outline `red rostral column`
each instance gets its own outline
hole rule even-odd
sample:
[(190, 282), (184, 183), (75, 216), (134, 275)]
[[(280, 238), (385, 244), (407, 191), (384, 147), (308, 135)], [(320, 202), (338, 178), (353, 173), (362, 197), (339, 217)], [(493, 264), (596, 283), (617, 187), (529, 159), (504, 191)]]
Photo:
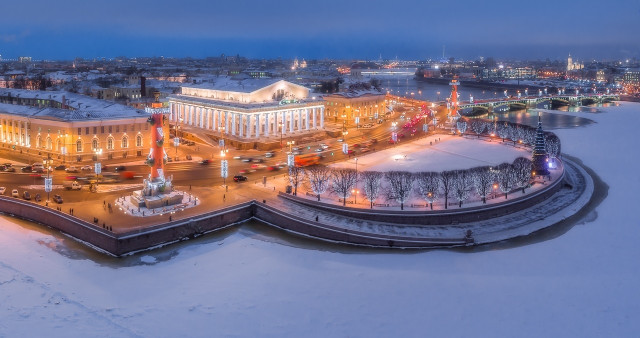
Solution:
[(452, 87), (451, 98), (450, 97), (451, 103), (451, 105), (450, 116), (453, 117), (458, 114), (458, 98), (457, 87), (459, 83), (457, 75), (454, 75), (450, 83)]
[(152, 127), (151, 134), (151, 155), (153, 160), (153, 164), (151, 167), (150, 177), (152, 181), (157, 178), (164, 178), (164, 148), (163, 150), (164, 136), (162, 127), (163, 117), (162, 110), (158, 109), (153, 111), (150, 119), (150, 123)]

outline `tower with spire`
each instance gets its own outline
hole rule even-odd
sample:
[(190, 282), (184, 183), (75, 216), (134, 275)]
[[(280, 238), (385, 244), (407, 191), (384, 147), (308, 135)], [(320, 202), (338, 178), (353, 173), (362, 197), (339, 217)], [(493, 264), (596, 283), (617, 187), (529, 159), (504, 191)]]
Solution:
[(544, 176), (549, 175), (548, 166), (548, 155), (546, 151), (545, 138), (544, 132), (542, 128), (541, 117), (539, 112), (538, 114), (538, 124), (536, 134), (535, 145), (533, 151), (532, 157), (533, 165), (533, 176)]

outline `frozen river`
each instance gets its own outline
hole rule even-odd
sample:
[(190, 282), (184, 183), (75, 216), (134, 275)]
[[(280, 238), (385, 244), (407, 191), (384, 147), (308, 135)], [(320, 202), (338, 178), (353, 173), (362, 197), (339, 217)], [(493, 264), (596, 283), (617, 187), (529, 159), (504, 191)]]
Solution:
[[(615, 337), (636, 336), (640, 326), (640, 295), (639, 230), (635, 210), (640, 183), (635, 174), (640, 164), (637, 156), (627, 156), (618, 145), (625, 144), (627, 150), (640, 147), (636, 126), (640, 123), (640, 104), (623, 103), (618, 107), (600, 107), (601, 113), (587, 115), (594, 122), (579, 128), (553, 130), (562, 138), (564, 152), (579, 157), (609, 185), (609, 195), (585, 221), (562, 234), (513, 246), (492, 246), (482, 250), (390, 251), (345, 248), (282, 235), (255, 225), (228, 230), (205, 238), (122, 259), (100, 257), (63, 236), (56, 235), (31, 224), (6, 217), (0, 219), (0, 337), (29, 336), (122, 337), (227, 336), (330, 337), (355, 336), (454, 336), (537, 337), (546, 336)], [(562, 112), (570, 116), (582, 116), (583, 112)]]

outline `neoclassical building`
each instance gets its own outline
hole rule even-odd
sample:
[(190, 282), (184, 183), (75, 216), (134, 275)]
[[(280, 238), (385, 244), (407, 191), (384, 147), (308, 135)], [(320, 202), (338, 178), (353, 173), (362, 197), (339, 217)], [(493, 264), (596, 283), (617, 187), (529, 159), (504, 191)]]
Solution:
[(376, 119), (382, 117), (386, 111), (386, 98), (385, 94), (375, 91), (357, 91), (339, 92), (324, 96), (326, 107), (326, 115), (333, 121), (342, 123), (343, 122), (347, 125), (354, 125), (357, 116), (361, 124), (365, 122), (367, 118), (371, 118)]
[(67, 162), (93, 161), (97, 159), (96, 153), (101, 151), (100, 159), (125, 158), (145, 155), (148, 151), (149, 135), (148, 113), (126, 106), (67, 92), (34, 91), (11, 89), (0, 89), (0, 150), (13, 151), (32, 156), (34, 160), (49, 157)]
[(310, 96), (310, 89), (284, 80), (274, 79), (256, 79), (236, 80), (229, 78), (221, 78), (212, 83), (183, 86), (180, 93), (169, 96), (170, 110), (170, 121), (211, 131), (219, 132), (226, 137), (234, 138), (239, 141), (254, 140), (284, 135), (288, 136), (302, 134), (324, 129), (324, 105), (322, 100)]

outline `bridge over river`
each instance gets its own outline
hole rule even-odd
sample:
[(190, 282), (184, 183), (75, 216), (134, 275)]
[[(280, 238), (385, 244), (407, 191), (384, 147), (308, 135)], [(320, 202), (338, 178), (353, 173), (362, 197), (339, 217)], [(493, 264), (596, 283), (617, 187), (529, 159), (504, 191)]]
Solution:
[(563, 95), (541, 96), (532, 96), (517, 98), (513, 97), (500, 100), (479, 100), (471, 102), (461, 102), (459, 106), (461, 115), (474, 115), (492, 112), (506, 112), (512, 110), (519, 110), (528, 108), (549, 109), (560, 106), (579, 106), (616, 101), (620, 99), (619, 95), (609, 94), (584, 94), (582, 95)]

